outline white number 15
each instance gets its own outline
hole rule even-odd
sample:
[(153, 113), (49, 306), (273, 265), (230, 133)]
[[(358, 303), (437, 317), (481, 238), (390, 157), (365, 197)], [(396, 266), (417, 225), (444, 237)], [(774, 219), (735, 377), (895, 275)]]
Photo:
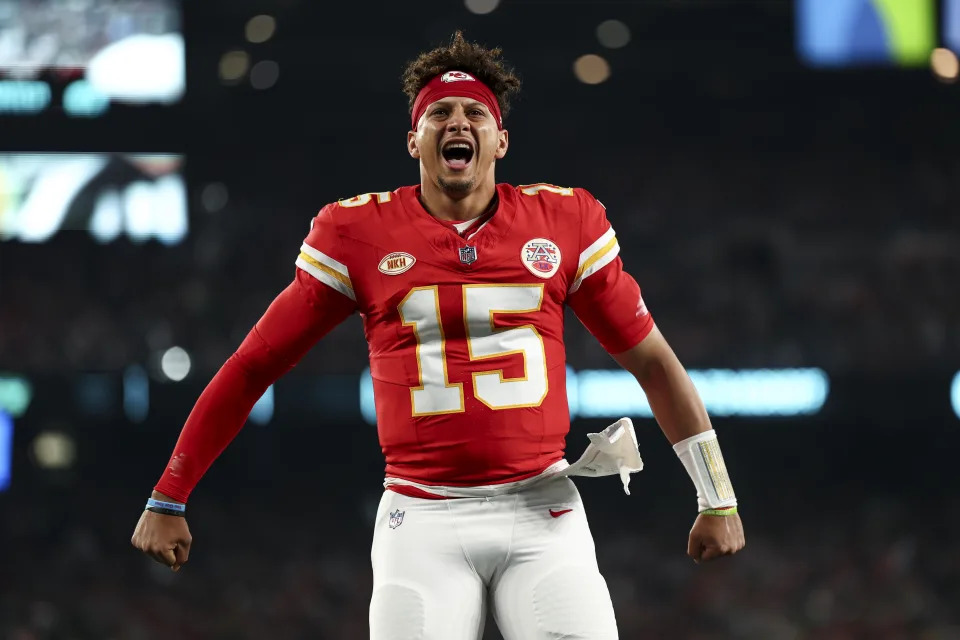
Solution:
[[(523, 354), (524, 376), (520, 378), (504, 378), (503, 369), (472, 371), (473, 393), (478, 400), (492, 409), (535, 407), (542, 403), (548, 391), (547, 369), (543, 340), (536, 328), (529, 324), (506, 328), (496, 326), (496, 315), (511, 313), (529, 313), (539, 311), (543, 300), (543, 284), (537, 285), (463, 285), (463, 313), (469, 359), (475, 361), (514, 354)], [(413, 328), (417, 341), (416, 352), (420, 385), (410, 389), (413, 416), (421, 416), (461, 412), (465, 409), (462, 383), (450, 383), (447, 368), (446, 344), (440, 316), (438, 286), (413, 288), (398, 306), (402, 324)]]

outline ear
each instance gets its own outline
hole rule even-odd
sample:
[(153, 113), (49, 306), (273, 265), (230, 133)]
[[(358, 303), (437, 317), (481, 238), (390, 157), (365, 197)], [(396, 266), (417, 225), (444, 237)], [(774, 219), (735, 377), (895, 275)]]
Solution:
[(407, 145), (408, 151), (411, 157), (416, 159), (420, 159), (420, 153), (419, 149), (417, 145), (417, 133), (414, 131), (409, 131), (407, 135)]
[(495, 156), (496, 159), (502, 159), (506, 155), (509, 145), (509, 135), (506, 129), (499, 131), (498, 138), (498, 144)]

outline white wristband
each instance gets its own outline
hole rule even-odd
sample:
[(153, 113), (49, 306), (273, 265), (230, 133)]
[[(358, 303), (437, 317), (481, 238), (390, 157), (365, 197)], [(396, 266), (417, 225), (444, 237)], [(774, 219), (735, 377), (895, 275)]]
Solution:
[(736, 506), (737, 502), (724, 462), (715, 431), (712, 429), (676, 443), (673, 447), (694, 483), (697, 492), (699, 511)]

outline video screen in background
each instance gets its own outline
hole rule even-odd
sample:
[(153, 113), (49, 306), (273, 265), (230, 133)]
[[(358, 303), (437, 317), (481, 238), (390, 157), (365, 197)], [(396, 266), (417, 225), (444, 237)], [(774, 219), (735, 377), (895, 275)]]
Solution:
[(7, 489), (10, 483), (12, 473), (13, 425), (12, 419), (4, 412), (0, 410), (0, 493)]
[(188, 233), (187, 195), (181, 155), (56, 153), (52, 154), (0, 154), (0, 241), (45, 242), (61, 231), (83, 231), (99, 242), (106, 243), (124, 237), (138, 243), (152, 239), (168, 245), (179, 243)]
[(102, 114), (113, 104), (173, 103), (181, 99), (185, 89), (185, 61), (180, 0), (0, 0), (0, 114), (31, 114), (61, 107), (67, 115), (90, 117)]
[(890, 1), (886, 0), (797, 0), (795, 5), (796, 15), (796, 45), (799, 56), (805, 64), (818, 67), (891, 66), (913, 67), (927, 65), (937, 39), (935, 0)]
[(943, 9), (944, 38), (946, 46), (959, 55), (960, 55), (960, 0), (945, 0), (944, 11)]

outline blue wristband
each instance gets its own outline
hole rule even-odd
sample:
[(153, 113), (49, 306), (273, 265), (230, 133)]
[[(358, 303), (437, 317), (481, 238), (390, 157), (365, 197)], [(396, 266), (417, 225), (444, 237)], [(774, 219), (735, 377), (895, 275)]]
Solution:
[(147, 500), (146, 506), (161, 509), (175, 511), (179, 513), (185, 513), (186, 509), (186, 504), (159, 501), (151, 498)]

